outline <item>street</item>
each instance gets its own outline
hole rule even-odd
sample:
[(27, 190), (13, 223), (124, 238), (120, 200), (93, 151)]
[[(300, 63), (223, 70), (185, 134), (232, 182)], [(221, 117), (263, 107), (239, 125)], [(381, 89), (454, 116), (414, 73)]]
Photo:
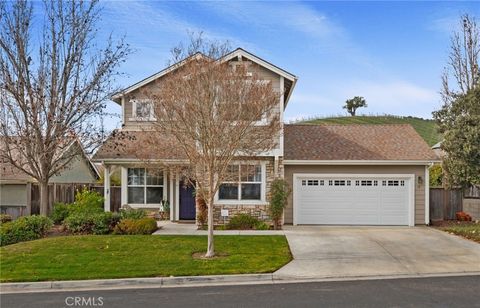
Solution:
[(1, 308), (13, 307), (17, 308), (24, 307), (185, 307), (189, 306), (202, 307), (480, 307), (480, 276), (465, 276), (463, 277), (447, 277), (404, 279), (328, 282), (230, 286), (146, 289), (134, 289), (58, 292), (11, 294), (1, 295)]

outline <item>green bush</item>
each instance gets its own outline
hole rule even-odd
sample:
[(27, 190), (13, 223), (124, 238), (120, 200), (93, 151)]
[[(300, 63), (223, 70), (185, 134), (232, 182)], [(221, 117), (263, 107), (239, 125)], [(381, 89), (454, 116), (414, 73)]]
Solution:
[(59, 224), (61, 223), (68, 217), (69, 213), (69, 209), (70, 205), (63, 203), (56, 203), (53, 205), (53, 209), (51, 214), (50, 217), (54, 222), (54, 223)]
[(227, 225), (227, 229), (240, 230), (245, 230), (254, 229), (255, 227), (259, 222), (259, 220), (251, 215), (242, 213), (234, 216), (231, 218)]
[(81, 191), (77, 192), (75, 198), (75, 202), (69, 208), (69, 214), (80, 213), (102, 213), (104, 210), (104, 198), (98, 193), (94, 191), (91, 191), (86, 188)]
[(21, 217), (15, 220), (15, 221), (3, 223), (0, 227), (0, 246), (12, 244), (19, 242), (33, 240), (43, 237), (50, 228), (52, 227), (53, 223), (51, 219), (47, 217), (43, 216), (38, 216), (34, 215), (32, 216), (27, 216)]
[(270, 229), (270, 225), (262, 221), (260, 221), (255, 225), (255, 229), (258, 230), (268, 230)]
[(115, 235), (116, 234), (139, 235), (147, 235), (151, 234), (157, 230), (157, 223), (155, 219), (146, 217), (148, 218), (134, 219), (122, 219), (116, 226), (114, 230)]
[(95, 235), (107, 234), (111, 232), (119, 221), (121, 216), (117, 213), (107, 212), (96, 213), (76, 212), (69, 215), (64, 221), (64, 225), (67, 230), (72, 233), (77, 234), (97, 234)]
[(121, 209), (120, 212), (121, 219), (140, 219), (145, 217), (147, 213), (146, 212), (145, 210), (141, 209), (136, 209), (128, 208), (126, 209)]
[(281, 225), (281, 221), (284, 209), (286, 206), (288, 197), (291, 191), (287, 182), (283, 179), (277, 178), (272, 182), (271, 187), (271, 197), (269, 209), (271, 218), (274, 224), (274, 229), (278, 229)]
[(5, 214), (0, 214), (0, 224), (6, 223), (12, 221), (12, 219), (11, 215)]

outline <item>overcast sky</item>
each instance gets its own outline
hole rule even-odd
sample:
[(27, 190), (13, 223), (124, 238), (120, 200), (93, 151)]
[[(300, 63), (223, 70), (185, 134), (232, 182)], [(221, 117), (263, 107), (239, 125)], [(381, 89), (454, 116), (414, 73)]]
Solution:
[[(241, 47), (298, 76), (299, 80), (287, 108), (285, 115), (287, 121), (299, 118), (345, 114), (342, 106), (345, 100), (357, 95), (365, 97), (369, 106), (360, 113), (406, 115), (430, 118), (431, 112), (440, 106), (439, 91), (441, 84), (440, 77), (447, 59), (451, 31), (458, 25), (459, 16), (465, 11), (480, 18), (480, 6), (477, 2), (304, 2), (174, 2), (111, 1), (102, 3), (104, 9), (100, 36), (110, 33), (117, 37), (125, 35), (127, 40), (136, 51), (120, 69), (128, 75), (119, 80), (120, 85), (126, 87), (164, 68), (169, 58), (169, 50), (179, 42), (187, 40), (187, 31), (203, 31), (208, 38), (230, 41), (233, 48)], [(108, 110), (119, 112), (120, 108), (112, 102)], [(109, 126), (118, 127), (118, 121), (114, 120)]]

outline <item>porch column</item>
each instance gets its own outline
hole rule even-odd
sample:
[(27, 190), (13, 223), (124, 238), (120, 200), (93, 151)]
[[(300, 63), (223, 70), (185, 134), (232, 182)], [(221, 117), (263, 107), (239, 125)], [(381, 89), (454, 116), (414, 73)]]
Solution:
[(174, 175), (173, 172), (170, 172), (169, 175), (169, 196), (170, 210), (169, 217), (170, 221), (173, 221), (174, 219), (174, 214), (173, 210), (174, 202), (173, 190), (174, 188), (174, 178), (173, 180)]
[(110, 166), (106, 165), (104, 165), (104, 210), (105, 212), (109, 212), (110, 210)]

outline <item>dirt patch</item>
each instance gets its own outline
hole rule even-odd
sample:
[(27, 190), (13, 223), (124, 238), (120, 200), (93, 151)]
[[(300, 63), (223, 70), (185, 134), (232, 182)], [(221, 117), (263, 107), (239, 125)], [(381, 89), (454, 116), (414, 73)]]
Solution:
[(195, 259), (208, 260), (212, 260), (225, 258), (229, 256), (229, 254), (228, 253), (220, 252), (216, 252), (214, 257), (208, 258), (205, 257), (206, 252), (196, 252), (192, 254), (192, 258)]
[(65, 236), (69, 234), (63, 225), (55, 225), (47, 232), (46, 237), (52, 237)]
[(468, 226), (469, 225), (476, 224), (476, 222), (474, 221), (466, 221), (448, 220), (443, 220), (441, 221), (432, 221), (431, 226), (434, 227), (445, 227), (460, 226), (464, 226), (464, 225)]

